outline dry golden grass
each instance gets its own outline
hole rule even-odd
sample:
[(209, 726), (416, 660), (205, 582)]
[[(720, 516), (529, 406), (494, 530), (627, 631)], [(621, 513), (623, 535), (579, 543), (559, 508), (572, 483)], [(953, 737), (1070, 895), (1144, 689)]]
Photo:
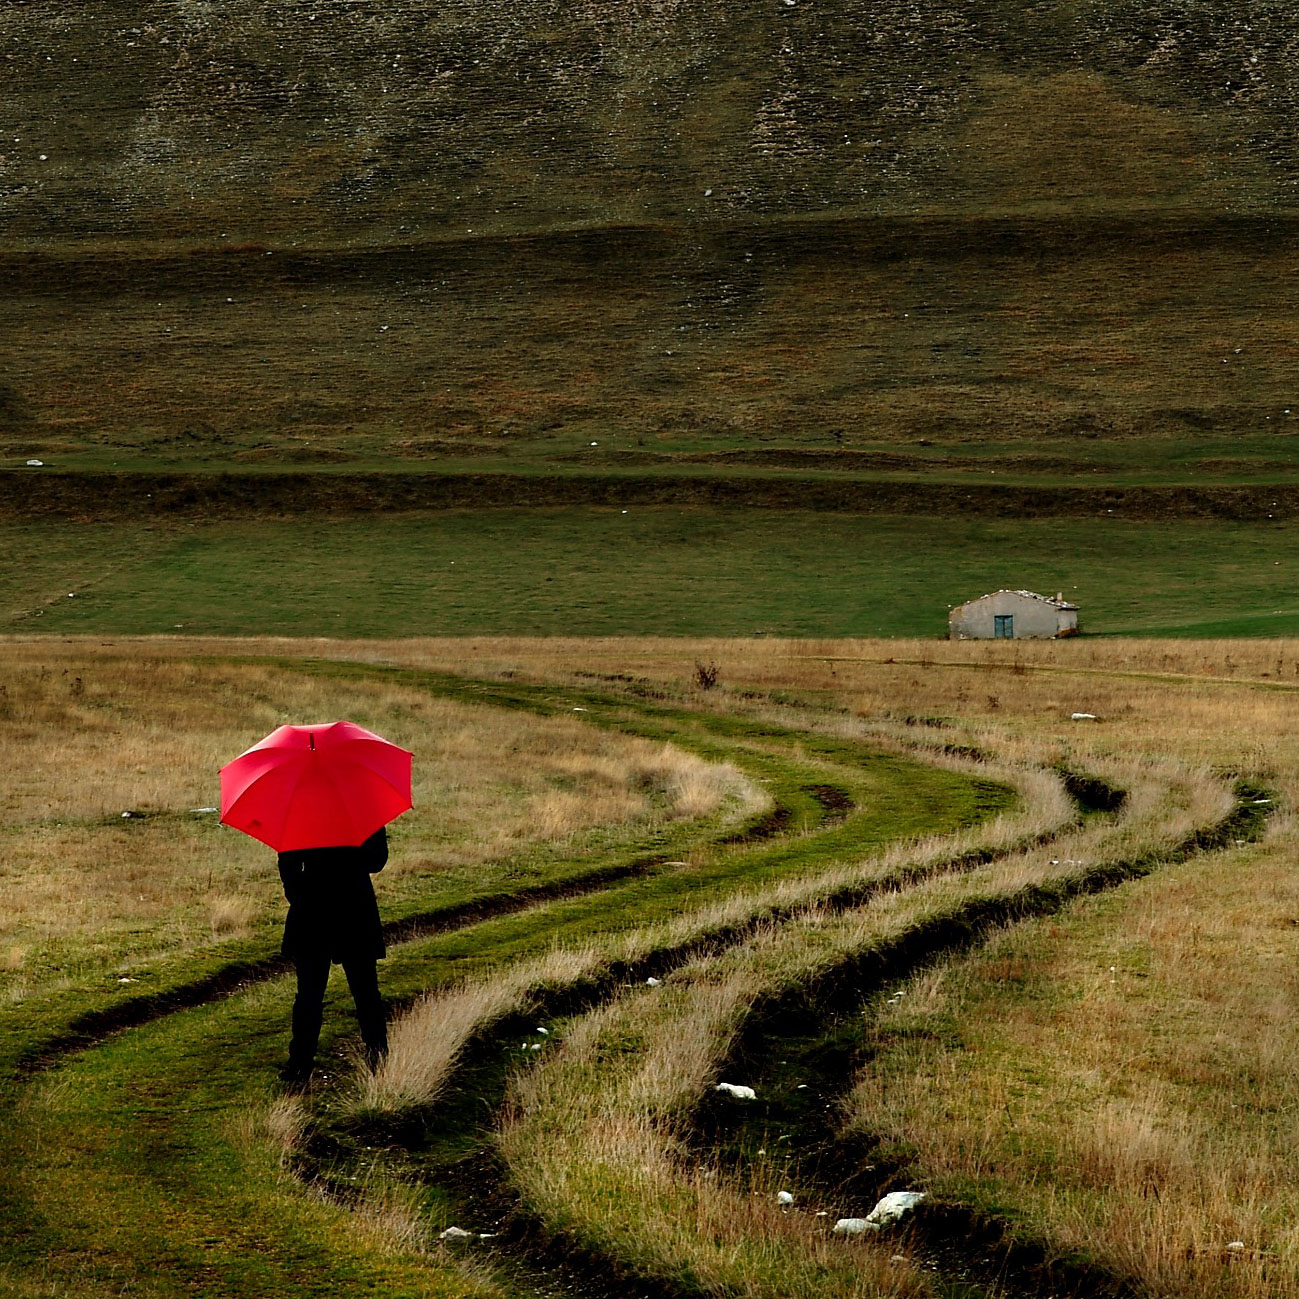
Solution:
[[(986, 728), (1001, 741), (1024, 734), (1043, 757), (1058, 751), (1173, 752), (1190, 762), (1241, 762), (1242, 757), (1285, 760), (1299, 755), (1299, 641), (1067, 640), (1063, 641), (961, 642), (913, 640), (694, 640), (641, 638), (537, 639), (476, 637), (398, 641), (148, 638), (102, 646), (99, 641), (72, 641), (85, 651), (185, 660), (199, 654), (297, 654), (538, 681), (602, 684), (600, 675), (623, 673), (665, 685), (698, 706), (729, 710), (759, 707), (740, 691), (803, 692), (820, 702), (846, 707), (863, 719), (897, 722), (907, 717), (945, 716), (962, 726)], [(0, 642), (7, 652), (49, 657), (49, 641), (11, 636)], [(693, 686), (696, 661), (719, 664), (719, 689), (705, 693)], [(1092, 712), (1101, 720), (1094, 726), (1070, 721), (1073, 712)]]
[[(873, 1120), (895, 1104), (909, 1117), (896, 1134), (921, 1149), (921, 1169), (948, 1170), (952, 1183), (990, 1175), (978, 1158), (1001, 1160), (997, 1182), (1003, 1201), (1025, 1188), (1044, 1235), (1060, 1247), (1090, 1250), (1162, 1295), (1276, 1296), (1299, 1286), (1299, 1236), (1286, 1225), (1295, 1219), (1289, 1114), (1299, 1082), (1291, 1031), (1298, 903), (1287, 867), (1295, 855), (1295, 826), (1283, 816), (1269, 830), (1268, 846), (1211, 864), (1199, 860), (1139, 887), (1161, 899), (1145, 912), (1165, 979), (1158, 998), (1133, 977), (1119, 1006), (1091, 948), (1057, 982), (1075, 1001), (1098, 982), (1101, 993), (1039, 1040), (1012, 1037), (1006, 1074), (975, 1078), (972, 1093), (968, 1068), (939, 1088), (932, 1073), (911, 1077), (911, 1109), (897, 1082), (867, 1108)], [(1105, 774), (1132, 791), (1129, 828), (1099, 844), (1084, 837), (1053, 846), (1053, 856), (1084, 860), (1176, 842), (1192, 824), (1214, 819), (1226, 808), (1226, 786), (1202, 773), (1209, 764), (1264, 776), (1289, 806), (1299, 795), (1297, 648), (1293, 643), (1081, 642), (1073, 643), (780, 645), (776, 643), (615, 647), (602, 670), (634, 672), (689, 689), (689, 656), (709, 656), (723, 665), (723, 683), (779, 691), (824, 692), (849, 702), (860, 723), (908, 735), (923, 730), (904, 723), (912, 715), (950, 718), (935, 737)], [(1069, 1070), (1089, 1081), (1085, 1095), (1047, 1086), (1031, 1124), (1051, 1158), (1016, 1163), (1007, 1155), (1006, 1103), (1021, 1114), (1026, 1087), (1016, 1067), (1038, 1078), (1073, 1052), (1084, 1060)], [(1012, 887), (1038, 875), (1028, 858), (1002, 867), (1001, 886)], [(1180, 794), (1159, 795), (1161, 758), (1181, 764)], [(570, 668), (577, 657), (563, 647), (548, 646), (550, 673)], [(933, 901), (975, 881), (940, 880), (923, 888)], [(1161, 890), (1176, 879), (1186, 894), (1181, 907), (1170, 907)], [(701, 704), (758, 708), (716, 691)], [(582, 670), (602, 669), (599, 646), (582, 658)], [(995, 998), (978, 1010), (996, 1024), (1000, 1004)], [(912, 912), (922, 898), (899, 895), (896, 905)], [(1158, 1062), (1158, 1083), (1143, 1079), (1149, 1059)], [(1126, 940), (1105, 934), (1097, 940), (1113, 950)], [(1094, 713), (1098, 720), (1073, 721), (1073, 712)], [(503, 666), (516, 647), (501, 645)], [(1256, 869), (1241, 877), (1241, 858)]]
[(417, 1186), (375, 1170), (361, 1189), (354, 1207), (354, 1212), (366, 1235), (387, 1248), (422, 1253), (429, 1248), (429, 1227), (422, 1213), (421, 1198)]
[[(716, 1064), (763, 980), (755, 968), (734, 968), (703, 961), (678, 971), (661, 987), (636, 993), (581, 1019), (555, 1056), (517, 1079), (513, 1112), (500, 1134), (501, 1147), (529, 1207), (584, 1248), (610, 1253), (637, 1269), (659, 1276), (693, 1279), (704, 1292), (756, 1296), (837, 1294), (911, 1296), (927, 1293), (918, 1269), (868, 1242), (848, 1243), (830, 1236), (825, 1219), (780, 1210), (773, 1195), (761, 1195), (691, 1154), (675, 1125), (714, 1079)], [(764, 933), (751, 946), (771, 941)]]
[(593, 830), (709, 815), (729, 799), (741, 803), (753, 790), (732, 766), (707, 762), (670, 746), (594, 729), (578, 721), (461, 704), (382, 682), (340, 682), (296, 673), (271, 663), (225, 663), (175, 655), (174, 647), (9, 640), (0, 647), (0, 811), (9, 833), (0, 873), (0, 972), (9, 996), (21, 994), (53, 964), (66, 972), (244, 935), (272, 921), (282, 906), (272, 854), (253, 840), (217, 825), (212, 809), (219, 801), (218, 767), (284, 721), (348, 716), (417, 751), (413, 812), (397, 823), (394, 855), (379, 890), (401, 888), (401, 876), (468, 868), (546, 843), (559, 850)]
[[(914, 844), (843, 871), (859, 879), (931, 860), (937, 872), (846, 917), (815, 912), (811, 881), (684, 916), (669, 935), (685, 936), (788, 905), (799, 917), (593, 1017), (519, 1079), (516, 1109), (503, 1140), (517, 1178), (555, 1227), (668, 1275), (687, 1267), (738, 1294), (869, 1293), (915, 1282), (854, 1247), (852, 1272), (814, 1227), (688, 1157), (674, 1124), (714, 1080), (711, 1071), (755, 991), (814, 971), (970, 901), (1062, 880), (1088, 866), (1170, 847), (1226, 811), (1230, 771), (1262, 775), (1286, 810), (1299, 799), (1299, 645), (1292, 642), (1030, 642), (1026, 643), (478, 640), (416, 642), (142, 642), (112, 646), (8, 640), (0, 737), (24, 769), (0, 793), (13, 834), (6, 858), (0, 966), (19, 976), (52, 933), (92, 936), (127, 920), (151, 926), (151, 943), (237, 931), (264, 865), (257, 845), (238, 869), (221, 835), (183, 809), (211, 801), (185, 783), (213, 760), (169, 749), (164, 773), (113, 760), (150, 726), (96, 677), (163, 681), (180, 718), (193, 680), (217, 697), (205, 744), (230, 757), (241, 681), (261, 680), (248, 705), (265, 715), (311, 700), (282, 694), (278, 671), (195, 663), (195, 655), (299, 653), (591, 686), (593, 673), (640, 676), (687, 704), (937, 753), (943, 745), (976, 745), (1023, 772), (1057, 762), (1100, 775), (1130, 791), (1122, 818), (1090, 824), (973, 872), (942, 874), (952, 843)], [(1037, 1232), (1057, 1247), (1085, 1249), (1169, 1299), (1257, 1299), (1299, 1291), (1294, 1112), (1299, 1108), (1299, 1044), (1292, 1026), (1299, 953), (1296, 823), (1282, 812), (1263, 845), (1189, 861), (1052, 919), (1012, 929), (971, 961), (925, 977), (887, 1017), (955, 1016), (979, 1050), (914, 1056), (863, 1082), (848, 1120), (909, 1145), (931, 1189), (1016, 1203)], [(657, 745), (637, 748), (618, 779), (590, 747), (576, 765), (548, 722), (520, 763), (551, 775), (522, 794), (498, 768), (470, 778), (464, 806), (501, 807), (520, 824), (564, 826), (572, 781), (608, 791), (601, 815), (659, 816), (728, 796), (731, 777), (703, 771), (703, 803), (695, 803), (690, 770), (665, 774)], [(522, 967), (505, 980), (443, 994), (394, 1031), (394, 1059), (363, 1103), (392, 1109), (434, 1094), (466, 1036), (527, 1000), (552, 971)], [(432, 724), (401, 691), (348, 684), (346, 698), (379, 729)], [(47, 736), (47, 720), (75, 736), (85, 713), (93, 798), (44, 791), (69, 761), (68, 741)], [(151, 896), (146, 862), (191, 861), (184, 923), (170, 900)], [(415, 839), (407, 842), (423, 868), (510, 842)], [(81, 695), (55, 671), (21, 686), (57, 653), (84, 666)], [(65, 901), (101, 857), (108, 901)], [(1045, 779), (1033, 799), (1045, 828), (1062, 826), (1058, 789)], [(720, 687), (704, 693), (692, 681), (696, 659), (719, 663)], [(152, 798), (158, 816), (117, 824), (117, 810)], [(1029, 820), (983, 828), (1011, 847)], [(578, 969), (609, 954), (572, 953)], [(342, 689), (293, 678), (293, 689)], [(650, 1204), (643, 1229), (628, 1206)]]
[(304, 1102), (299, 1096), (285, 1095), (274, 1099), (269, 1105), (262, 1119), (265, 1136), (272, 1148), (278, 1152), (282, 1161), (287, 1159), (298, 1147), (309, 1121)]
[[(1285, 783), (1299, 766), (1299, 641), (1067, 640), (1063, 641), (961, 642), (914, 640), (694, 640), (642, 638), (542, 639), (474, 637), (401, 641), (145, 640), (150, 653), (186, 657), (198, 653), (282, 654), (291, 652), (526, 680), (617, 686), (600, 675), (628, 674), (673, 690), (692, 705), (726, 711), (758, 711), (765, 706), (743, 692), (803, 693), (816, 703), (846, 708), (866, 723), (897, 726), (907, 718), (941, 717), (953, 723), (939, 738), (947, 742), (982, 733), (1003, 757), (1013, 757), (1017, 741), (1034, 761), (1087, 760), (1094, 754), (1170, 753), (1188, 761), (1269, 770)], [(720, 668), (719, 689), (703, 693), (693, 685), (696, 661), (715, 662)], [(1094, 713), (1097, 723), (1071, 721), (1073, 712)]]
[(884, 1017), (885, 1029), (921, 1031), (932, 1016), (958, 1023), (967, 1051), (938, 1051), (921, 1036), (864, 1077), (851, 1106), (857, 1124), (914, 1148), (919, 1166), (937, 1189), (993, 1194), (1020, 1206), (1029, 1226), (1062, 1247), (1091, 1253), (1163, 1296), (1250, 1299), (1292, 1293), (1299, 1277), (1299, 1237), (1291, 1227), (1299, 1212), (1299, 1170), (1294, 1115), (1299, 1106), (1299, 1030), (1296, 1026), (1299, 888), (1294, 876), (1292, 828), (1286, 827), (1267, 845), (1231, 851), (1211, 870), (1200, 860), (1173, 867), (1115, 896), (1091, 900), (1069, 917), (1008, 932), (975, 957), (927, 978)]
[[(864, 1283), (884, 1293), (921, 1293), (922, 1278), (891, 1263), (893, 1245), (859, 1241), (846, 1256), (842, 1242), (826, 1238), (826, 1220), (772, 1211), (755, 1222), (749, 1188), (693, 1161), (676, 1128), (712, 1084), (735, 1032), (757, 995), (809, 980), (866, 950), (887, 945), (930, 919), (956, 913), (973, 901), (1017, 897), (1024, 889), (1067, 881), (1104, 862), (1175, 845), (1195, 828), (1213, 824), (1231, 804), (1222, 781), (1167, 761), (1112, 766), (1131, 793), (1122, 816), (1063, 835), (1050, 849), (1034, 848), (969, 872), (933, 875), (915, 886), (884, 893), (867, 905), (837, 914), (812, 906), (713, 957), (699, 959), (670, 976), (660, 988), (627, 997), (577, 1022), (555, 1056), (517, 1078), (514, 1107), (501, 1135), (502, 1149), (528, 1204), (548, 1221), (586, 1246), (606, 1250), (657, 1274), (701, 1276), (710, 1290), (749, 1295), (857, 1295)], [(863, 1216), (870, 1205), (834, 1205), (845, 1216)]]
[(556, 949), (535, 960), (515, 964), (493, 979), (469, 983), (428, 995), (397, 1017), (390, 1027), (390, 1049), (387, 1058), (373, 1075), (361, 1062), (357, 1068), (355, 1105), (358, 1109), (392, 1111), (433, 1102), (444, 1085), (451, 1067), (470, 1037), (510, 1013), (527, 1011), (539, 990), (549, 986), (570, 984), (594, 971), (604, 959), (594, 948), (579, 950)]

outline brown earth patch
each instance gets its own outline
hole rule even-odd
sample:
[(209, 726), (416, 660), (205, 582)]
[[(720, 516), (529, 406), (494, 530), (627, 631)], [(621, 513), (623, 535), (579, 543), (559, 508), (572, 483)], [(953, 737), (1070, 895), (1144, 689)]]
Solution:
[(941, 484), (862, 479), (833, 480), (731, 475), (689, 476), (580, 473), (540, 476), (500, 473), (321, 473), (317, 472), (179, 473), (49, 472), (19, 468), (0, 472), (0, 519), (35, 521), (46, 517), (100, 520), (128, 517), (280, 517), (301, 514), (350, 514), (473, 508), (679, 506), (781, 509), (884, 514), (956, 514), (992, 518), (1061, 518), (1285, 520), (1299, 515), (1299, 485), (1038, 487), (992, 484)]

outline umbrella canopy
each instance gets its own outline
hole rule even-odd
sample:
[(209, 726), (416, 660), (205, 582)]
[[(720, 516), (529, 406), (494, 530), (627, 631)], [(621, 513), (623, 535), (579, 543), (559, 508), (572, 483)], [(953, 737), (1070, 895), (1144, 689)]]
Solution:
[(412, 753), (351, 722), (339, 721), (318, 725), (283, 725), (221, 769), (221, 821), (245, 832), (279, 852), (363, 843), (369, 836), (411, 807)]

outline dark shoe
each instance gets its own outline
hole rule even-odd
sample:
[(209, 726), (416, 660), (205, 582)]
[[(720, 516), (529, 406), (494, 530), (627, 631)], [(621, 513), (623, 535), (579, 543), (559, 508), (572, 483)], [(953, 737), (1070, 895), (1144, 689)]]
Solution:
[(300, 1092), (307, 1089), (313, 1072), (313, 1065), (302, 1066), (291, 1062), (283, 1067), (279, 1072), (280, 1080), (289, 1092)]
[(366, 1046), (364, 1056), (367, 1069), (372, 1074), (376, 1073), (388, 1054), (388, 1049), (386, 1043), (381, 1046)]

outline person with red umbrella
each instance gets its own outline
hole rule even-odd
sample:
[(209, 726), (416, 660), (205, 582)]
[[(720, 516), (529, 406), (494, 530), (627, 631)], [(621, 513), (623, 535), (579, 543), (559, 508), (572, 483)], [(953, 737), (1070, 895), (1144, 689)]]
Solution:
[(297, 978), (288, 1060), (279, 1076), (292, 1087), (304, 1086), (312, 1075), (323, 1017), (323, 1001), (332, 963), (342, 965), (353, 998), (368, 1065), (374, 1070), (387, 1053), (386, 1017), (377, 979), (377, 961), (387, 953), (372, 878), (388, 860), (386, 824), (411, 807), (411, 753), (348, 721), (315, 726), (282, 726), (221, 769), (221, 820), (274, 847), (288, 908), (281, 951), (294, 962)]

